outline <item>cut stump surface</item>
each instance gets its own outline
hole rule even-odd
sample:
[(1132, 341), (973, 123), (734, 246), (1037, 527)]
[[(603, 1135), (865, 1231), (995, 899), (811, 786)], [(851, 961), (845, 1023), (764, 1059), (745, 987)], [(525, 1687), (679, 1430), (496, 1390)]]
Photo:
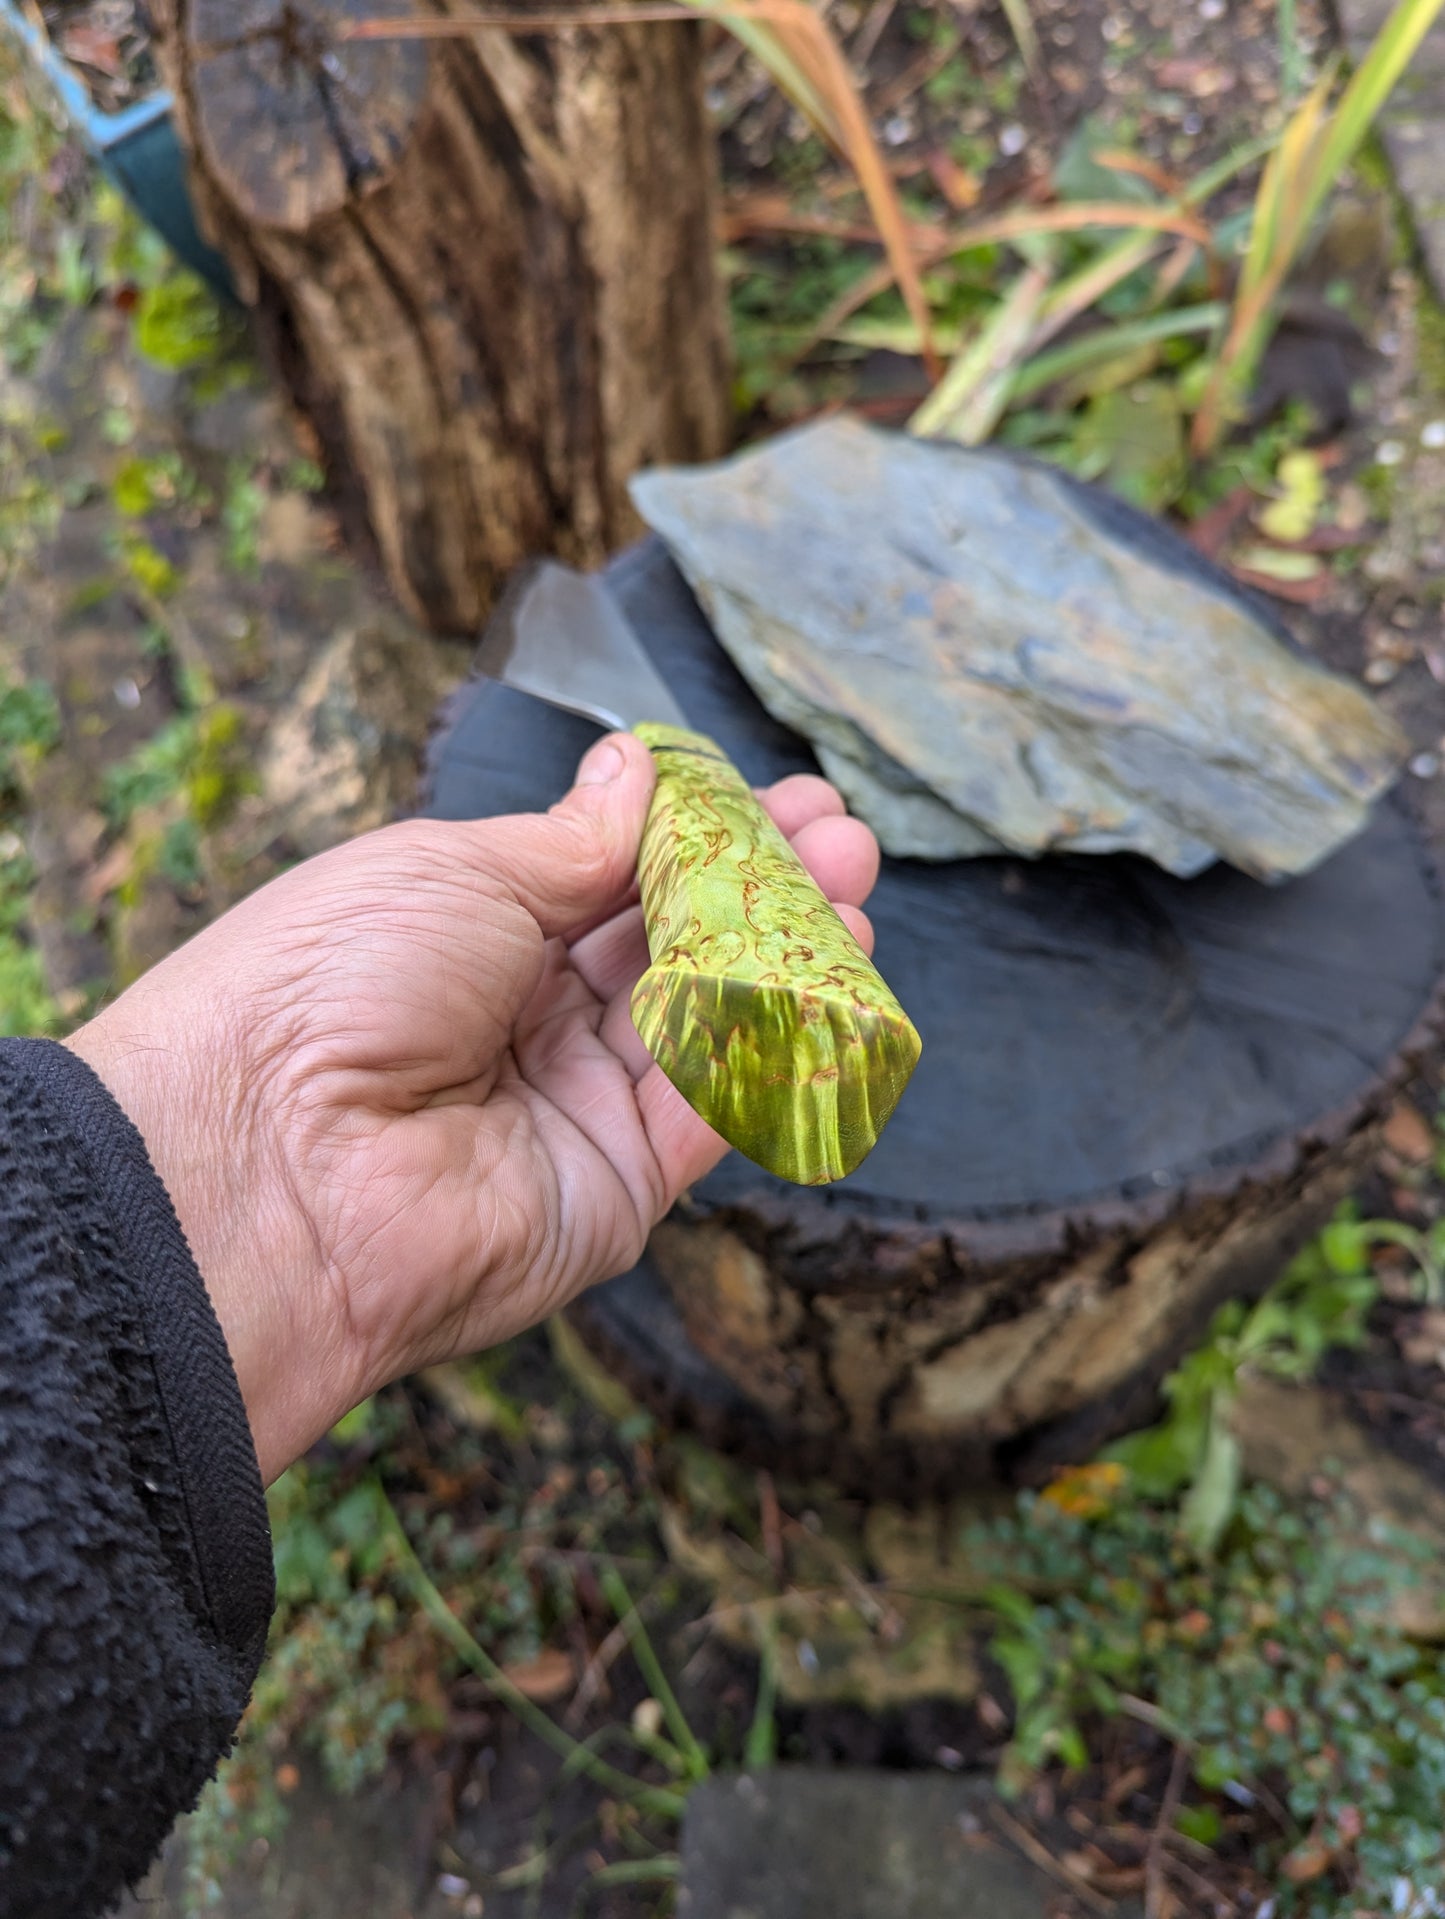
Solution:
[[(673, 1211), (637, 1268), (578, 1303), (577, 1324), (637, 1393), (720, 1443), (894, 1494), (970, 1477), (1037, 1478), (1150, 1415), (1159, 1382), (1226, 1295), (1260, 1292), (1360, 1177), (1391, 1099), (1433, 1041), (1445, 922), (1432, 856), (1403, 800), (1381, 803), (1364, 833), (1312, 874), (1272, 889), (1221, 866), (1185, 882), (1134, 858), (985, 859), (937, 865), (887, 860), (871, 903), (879, 966), (924, 1037), (923, 1060), (882, 1141), (857, 1172), (830, 1188), (804, 1191), (771, 1179), (734, 1154)], [(815, 766), (807, 746), (768, 717), (717, 643), (660, 543), (648, 542), (614, 562), (605, 578), (688, 713), (758, 785)], [(474, 681), (454, 701), (433, 752), (429, 812), (471, 817), (546, 806), (560, 795), (594, 728), (509, 690)]]

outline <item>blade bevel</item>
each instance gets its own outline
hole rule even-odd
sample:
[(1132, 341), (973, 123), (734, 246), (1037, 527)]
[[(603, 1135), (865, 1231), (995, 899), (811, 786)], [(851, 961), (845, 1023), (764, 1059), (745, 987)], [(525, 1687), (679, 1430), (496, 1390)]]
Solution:
[(628, 730), (646, 720), (685, 727), (687, 719), (620, 608), (599, 579), (547, 560), (536, 564), (511, 584), (488, 625), (477, 654), (477, 669), (499, 682), (614, 730)]

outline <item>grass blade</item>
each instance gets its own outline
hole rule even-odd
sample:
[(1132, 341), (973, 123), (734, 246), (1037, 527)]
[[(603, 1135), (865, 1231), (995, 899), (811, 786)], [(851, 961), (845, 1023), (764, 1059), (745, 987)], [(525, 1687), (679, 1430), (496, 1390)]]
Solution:
[(777, 1683), (777, 1653), (772, 1630), (764, 1632), (761, 1646), (757, 1695), (753, 1715), (745, 1741), (744, 1762), (749, 1769), (762, 1769), (775, 1763), (777, 1742), (776, 1711)]
[(988, 438), (1006, 409), (1018, 358), (1026, 350), (1041, 304), (1051, 284), (1051, 270), (1043, 265), (1027, 266), (993, 310), (977, 337), (955, 360), (936, 389), (908, 421), (908, 430), (915, 435), (945, 437), (973, 446)]
[(1002, 8), (1031, 80), (1037, 86), (1042, 76), (1042, 58), (1037, 30), (1028, 0), (1001, 0)]
[(652, 1787), (608, 1765), (564, 1731), (518, 1689), (453, 1612), (421, 1564), (393, 1506), (378, 1481), (376, 1485), (377, 1508), (390, 1533), (401, 1576), (426, 1616), (459, 1656), (536, 1736), (604, 1789), (626, 1801), (669, 1818), (680, 1818), (685, 1805), (685, 1794)]
[(1234, 405), (1250, 385), (1271, 331), (1274, 306), (1324, 201), (1359, 148), (1445, 0), (1399, 0), (1349, 82), (1333, 114), (1324, 118), (1324, 105), (1335, 76), (1329, 69), (1291, 118), (1258, 189), (1250, 246), (1241, 275), (1229, 328), (1194, 419), (1191, 442), (1196, 455), (1207, 455), (1218, 443)]
[(1127, 352), (1130, 348), (1190, 335), (1213, 333), (1229, 314), (1224, 302), (1210, 302), (1155, 314), (1094, 331), (1049, 353), (1032, 358), (1017, 374), (1011, 399), (1016, 402), (1024, 401), (1058, 381)]
[(633, 1654), (654, 1698), (658, 1701), (675, 1744), (683, 1756), (694, 1779), (706, 1778), (711, 1770), (706, 1754), (694, 1734), (672, 1690), (645, 1629), (640, 1614), (616, 1568), (607, 1566), (601, 1573), (602, 1590), (627, 1633)]

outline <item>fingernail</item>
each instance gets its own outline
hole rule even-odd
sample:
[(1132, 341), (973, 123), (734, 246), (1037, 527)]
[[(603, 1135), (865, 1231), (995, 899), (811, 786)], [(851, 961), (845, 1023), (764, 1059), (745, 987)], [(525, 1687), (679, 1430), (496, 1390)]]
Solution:
[(616, 745), (610, 740), (604, 740), (597, 743), (584, 757), (578, 769), (575, 784), (579, 786), (588, 786), (608, 783), (621, 773), (625, 764), (624, 756)]

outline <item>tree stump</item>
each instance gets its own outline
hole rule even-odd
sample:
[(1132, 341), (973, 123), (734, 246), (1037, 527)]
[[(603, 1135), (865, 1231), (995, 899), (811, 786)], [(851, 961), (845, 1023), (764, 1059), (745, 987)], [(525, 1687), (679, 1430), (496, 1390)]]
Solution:
[(729, 429), (726, 329), (714, 255), (715, 154), (703, 106), (697, 26), (665, 23), (522, 36), (494, 29), (451, 40), (346, 39), (348, 26), (411, 11), (402, 0), (157, 0), (156, 27), (201, 224), (224, 255), (285, 383), (315, 425), (351, 531), (373, 542), (405, 607), (440, 632), (475, 632), (504, 576), (539, 550), (592, 565), (638, 530), (625, 485), (640, 464), (710, 458), (724, 449)]
[[(1445, 920), (1432, 859), (1403, 802), (1392, 797), (1361, 835), (1311, 875), (1269, 888), (1222, 866), (1184, 882), (1137, 858), (981, 859), (936, 866), (887, 859), (872, 902), (879, 965), (924, 1036), (923, 1060), (879, 1146), (856, 1173), (828, 1189), (797, 1190), (731, 1156), (656, 1229), (644, 1262), (572, 1309), (582, 1334), (652, 1406), (764, 1461), (897, 1495), (971, 1477), (1035, 1479), (1150, 1416), (1160, 1381), (1225, 1297), (1263, 1291), (1369, 1164), (1384, 1112), (1436, 1033)], [(616, 561), (605, 576), (689, 715), (759, 784), (814, 765), (806, 746), (767, 717), (715, 640), (662, 547), (651, 541)], [(465, 818), (549, 804), (559, 795), (594, 729), (505, 689), (475, 681), (456, 698), (432, 759), (430, 812)]]

